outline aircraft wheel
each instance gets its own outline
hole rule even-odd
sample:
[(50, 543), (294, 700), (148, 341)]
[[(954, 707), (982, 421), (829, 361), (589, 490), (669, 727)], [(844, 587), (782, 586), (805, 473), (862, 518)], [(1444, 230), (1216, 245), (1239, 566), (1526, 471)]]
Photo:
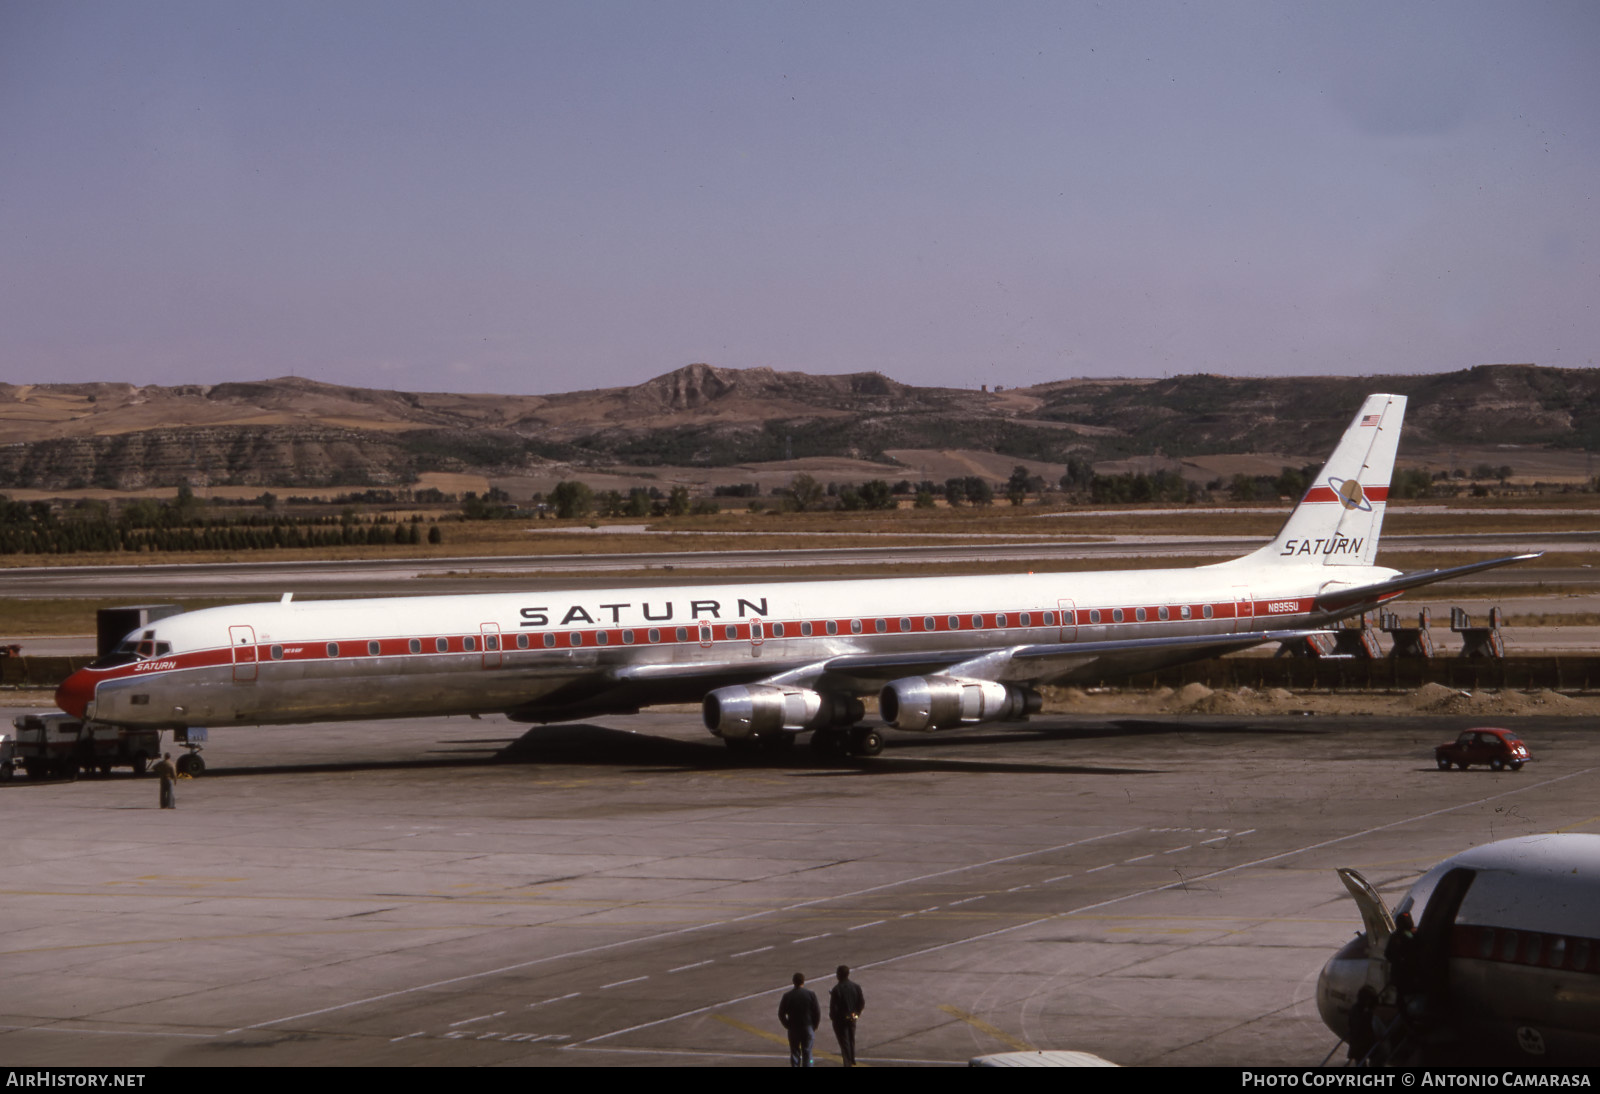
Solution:
[(876, 756), (882, 752), (884, 745), (884, 739), (878, 731), (870, 727), (859, 727), (850, 731), (850, 749), (853, 754), (861, 756)]
[(1452, 762), (1444, 758), (1437, 758), (1437, 765), (1440, 770), (1449, 770)]
[(205, 771), (205, 764), (203, 759), (200, 755), (192, 753), (181, 757), (177, 760), (175, 765), (179, 774), (187, 774), (192, 778), (200, 776)]

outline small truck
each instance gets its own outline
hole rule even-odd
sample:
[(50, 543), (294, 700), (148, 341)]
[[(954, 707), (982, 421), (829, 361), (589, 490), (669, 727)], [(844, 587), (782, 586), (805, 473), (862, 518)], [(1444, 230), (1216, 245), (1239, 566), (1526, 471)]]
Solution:
[(131, 767), (136, 774), (142, 774), (160, 754), (160, 733), (155, 730), (133, 730), (83, 721), (66, 714), (20, 714), (12, 720), (15, 732), (3, 777), (16, 767), (21, 767), (31, 780), (49, 777), (74, 778), (81, 772), (107, 774), (115, 767)]

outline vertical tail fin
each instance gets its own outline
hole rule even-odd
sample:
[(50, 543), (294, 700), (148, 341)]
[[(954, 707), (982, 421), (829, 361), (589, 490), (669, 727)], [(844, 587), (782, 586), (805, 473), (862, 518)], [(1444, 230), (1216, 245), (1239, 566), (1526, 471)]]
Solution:
[(1251, 564), (1319, 565), (1328, 567), (1371, 566), (1375, 561), (1406, 402), (1405, 396), (1389, 394), (1369, 394), (1322, 470), (1272, 543), (1246, 557)]

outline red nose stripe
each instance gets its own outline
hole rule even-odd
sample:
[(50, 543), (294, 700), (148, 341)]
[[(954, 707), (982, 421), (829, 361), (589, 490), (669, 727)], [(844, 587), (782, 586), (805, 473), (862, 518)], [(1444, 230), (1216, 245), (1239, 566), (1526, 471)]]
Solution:
[(77, 718), (83, 718), (87, 705), (94, 698), (95, 682), (86, 671), (80, 670), (70, 675), (58, 688), (55, 695), (55, 702), (60, 709)]

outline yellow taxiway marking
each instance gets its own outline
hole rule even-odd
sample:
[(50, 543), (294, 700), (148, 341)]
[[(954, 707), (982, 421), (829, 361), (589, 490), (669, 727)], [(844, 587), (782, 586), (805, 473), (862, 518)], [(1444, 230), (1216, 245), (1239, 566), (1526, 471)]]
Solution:
[[(732, 1027), (780, 1045), (787, 1050), (788, 1042), (786, 1037), (777, 1035), (772, 1032), (720, 1013), (712, 1013), (712, 1018)], [(821, 1058), (836, 1062), (843, 1063), (842, 1058), (835, 1054), (819, 1050), (813, 1047), (813, 1058)]]
[(938, 1007), (940, 1011), (949, 1014), (1011, 1047), (1019, 1051), (1039, 1051), (1034, 1045), (1015, 1037), (979, 1018), (951, 1005), (945, 1004)]

